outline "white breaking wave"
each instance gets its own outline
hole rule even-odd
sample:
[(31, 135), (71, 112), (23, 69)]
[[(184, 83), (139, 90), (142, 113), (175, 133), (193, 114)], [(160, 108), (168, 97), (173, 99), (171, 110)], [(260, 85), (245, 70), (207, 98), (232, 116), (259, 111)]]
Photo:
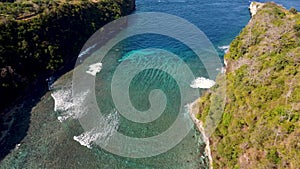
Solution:
[(69, 109), (69, 108), (73, 106), (73, 104), (71, 98), (72, 98), (71, 93), (71, 89), (67, 89), (65, 90), (59, 90), (52, 93), (51, 94), (51, 95), (55, 102), (54, 105), (54, 111), (65, 111)]
[(82, 145), (85, 146), (90, 149), (92, 148), (93, 143), (97, 142), (106, 146), (109, 140), (117, 131), (119, 127), (119, 116), (117, 111), (116, 110), (112, 113), (110, 113), (107, 117), (106, 116), (100, 124), (99, 122), (100, 125), (96, 127), (89, 131), (85, 132), (82, 134), (78, 136), (74, 136), (73, 139), (78, 142)]
[(58, 116), (58, 119), (61, 123), (62, 122), (70, 118), (75, 119), (77, 119), (83, 116), (84, 112), (84, 101), (89, 91), (83, 92), (79, 94), (76, 96), (72, 96), (72, 92), (71, 88), (66, 88), (68, 89), (64, 89), (58, 90), (52, 93), (51, 95), (54, 100), (54, 111), (58, 111), (61, 112), (60, 116)]
[(98, 62), (98, 63), (93, 64), (89, 66), (89, 70), (86, 71), (86, 73), (93, 75), (91, 76), (96, 76), (97, 72), (98, 74), (102, 68), (102, 63)]
[(89, 53), (91, 49), (95, 48), (96, 46), (96, 44), (93, 45), (82, 52), (80, 53), (78, 57), (80, 58), (84, 55)]
[[(69, 88), (61, 89), (53, 92), (51, 95), (54, 100), (54, 111), (60, 112), (60, 116), (58, 116), (58, 121), (62, 122), (70, 118), (73, 119), (79, 119), (83, 117), (87, 111), (86, 104), (88, 104), (87, 97), (89, 90), (85, 92), (80, 93), (72, 97), (72, 91), (71, 87)], [(101, 119), (99, 119), (99, 125), (89, 131), (87, 131), (77, 136), (74, 136), (73, 139), (78, 142), (82, 145), (87, 147), (91, 149), (94, 142), (95, 143), (99, 143), (103, 145), (107, 145), (107, 144), (110, 139), (117, 131), (119, 127), (119, 114), (115, 109), (114, 111)]]
[(229, 51), (229, 49), (230, 45), (225, 45), (223, 46), (219, 46), (218, 48), (222, 50), (226, 53), (230, 52)]
[(229, 45), (223, 45), (225, 46), (220, 46), (217, 48), (222, 49), (224, 50), (229, 48), (231, 46)]
[(210, 88), (215, 85), (215, 81), (208, 79), (207, 79), (203, 77), (199, 77), (197, 78), (193, 81), (192, 82), (190, 86), (190, 87), (195, 88), (199, 88), (206, 89)]

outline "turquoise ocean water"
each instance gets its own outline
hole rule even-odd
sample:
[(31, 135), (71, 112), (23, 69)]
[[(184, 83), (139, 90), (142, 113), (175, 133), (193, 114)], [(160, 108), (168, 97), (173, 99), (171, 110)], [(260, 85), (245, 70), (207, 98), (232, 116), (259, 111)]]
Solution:
[[(233, 38), (237, 35), (250, 19), (250, 14), (248, 8), (250, 1), (236, 1), (221, 0), (213, 1), (191, 0), (171, 0), (165, 1), (161, 0), (157, 1), (149, 0), (137, 0), (136, 14), (144, 12), (162, 12), (177, 16), (187, 20), (199, 28), (208, 38), (212, 43), (221, 59)], [(96, 94), (97, 102), (99, 106), (107, 116), (116, 109), (115, 104), (112, 98), (111, 85), (113, 76), (115, 71), (121, 62), (127, 61), (139, 64), (144, 61), (138, 57), (147, 58), (151, 54), (151, 50), (146, 52), (141, 49), (156, 48), (163, 49), (177, 55), (187, 64), (194, 74), (195, 77), (209, 77), (203, 64), (191, 50), (180, 42), (165, 36), (154, 34), (144, 34), (131, 37), (119, 43), (111, 49), (107, 56), (102, 61), (102, 68), (100, 72), (96, 77)], [(180, 109), (180, 101), (181, 95), (178, 85), (171, 75), (163, 71), (153, 69), (149, 69), (141, 72), (133, 78), (128, 89), (129, 90), (130, 100), (135, 109), (142, 111), (148, 110), (151, 106), (148, 97), (153, 89), (159, 89), (163, 91), (166, 96), (167, 102), (166, 107), (162, 115), (154, 121), (147, 123), (135, 123), (122, 116), (118, 117), (118, 132), (128, 136), (138, 138), (151, 137), (163, 132), (170, 127), (178, 115), (178, 109)], [(121, 157), (107, 153), (103, 153), (107, 159), (114, 158), (115, 162), (107, 164), (116, 168), (121, 166), (125, 168), (190, 168), (207, 168), (207, 159), (203, 151), (203, 144), (198, 132), (193, 128), (186, 137), (176, 146), (172, 149), (162, 154), (149, 158), (133, 159)], [(176, 65), (172, 65), (170, 61), (161, 53), (161, 57), (160, 67), (169, 69), (176, 72)], [(128, 80), (126, 69), (124, 69), (122, 78), (118, 78), (116, 83), (121, 85), (123, 81)], [(282, 1), (287, 7), (294, 6), (297, 8), (300, 6), (296, 3)], [(201, 89), (194, 89), (194, 92), (202, 92)], [(187, 87), (192, 81), (186, 81)], [(175, 26), (181, 27), (179, 25), (170, 25), (170, 27)], [(156, 55), (160, 55), (160, 53), (152, 52)], [(98, 147), (100, 151), (106, 152)]]

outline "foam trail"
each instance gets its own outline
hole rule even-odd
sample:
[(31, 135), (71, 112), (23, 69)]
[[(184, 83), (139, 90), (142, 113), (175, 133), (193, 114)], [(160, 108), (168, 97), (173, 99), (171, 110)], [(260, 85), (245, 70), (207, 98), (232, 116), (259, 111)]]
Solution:
[(78, 142), (82, 145), (85, 146), (90, 149), (92, 148), (93, 143), (101, 141), (101, 144), (107, 145), (107, 144), (109, 140), (117, 131), (119, 127), (119, 116), (117, 111), (115, 109), (113, 113), (111, 113), (103, 119), (103, 122), (99, 123), (100, 125), (93, 129), (82, 134), (78, 136), (74, 136), (73, 139)]
[(96, 44), (93, 45), (85, 50), (79, 54), (78, 58), (80, 58), (84, 55), (89, 53), (90, 51), (91, 50), (96, 47)]
[(215, 85), (215, 81), (208, 79), (207, 79), (203, 77), (199, 77), (197, 78), (193, 81), (192, 82), (190, 86), (190, 87), (195, 88), (207, 89), (210, 88)]
[(228, 53), (229, 51), (229, 49), (230, 45), (225, 45), (223, 46), (222, 46), (217, 47), (225, 52), (223, 53)]
[(89, 70), (86, 71), (86, 73), (93, 75), (91, 76), (96, 76), (97, 72), (98, 74), (102, 68), (102, 63), (98, 62), (98, 63), (93, 64), (89, 66)]

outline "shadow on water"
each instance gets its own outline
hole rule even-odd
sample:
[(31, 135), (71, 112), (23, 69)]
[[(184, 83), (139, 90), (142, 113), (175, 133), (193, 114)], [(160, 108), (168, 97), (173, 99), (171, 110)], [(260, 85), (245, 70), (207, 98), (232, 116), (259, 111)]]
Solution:
[(47, 85), (41, 85), (38, 87), (32, 87), (32, 91), (26, 92), (25, 96), (21, 98), (17, 101), (9, 108), (3, 111), (0, 116), (1, 117), (0, 122), (0, 133), (1, 131), (0, 140), (0, 161), (2, 161), (5, 157), (7, 155), (22, 141), (27, 134), (28, 128), (29, 130), (31, 112), (32, 108), (39, 102), (41, 97), (47, 92)]
[[(48, 74), (41, 77), (24, 92), (20, 98), (3, 111), (1, 111), (2, 105), (0, 107), (0, 161), (2, 161), (5, 157), (7, 155), (26, 137), (29, 127), (30, 123), (30, 119), (32, 108), (37, 105), (41, 98), (45, 95), (48, 90), (48, 86), (45, 80), (50, 76), (56, 79), (66, 73), (73, 69), (77, 60), (77, 57), (74, 57), (69, 63), (65, 65), (60, 69), (56, 71), (52, 76)], [(100, 40), (96, 38), (91, 37), (86, 43), (82, 49), (79, 55), (84, 59), (91, 53), (98, 49), (96, 46), (100, 46), (104, 44), (116, 34), (126, 26), (127, 22), (126, 18), (119, 22), (113, 23), (111, 24), (114, 30), (108, 29), (103, 30), (105, 31), (99, 31), (102, 36)], [(94, 49), (89, 49), (93, 44), (97, 44)], [(5, 95), (0, 97), (5, 98)], [(2, 136), (5, 135), (5, 137)]]
[[(1, 109), (6, 106), (0, 105), (0, 163), (17, 145), (26, 137), (30, 124), (30, 119), (32, 108), (37, 105), (41, 98), (45, 95), (48, 90), (48, 85), (45, 79), (52, 75), (47, 75), (43, 75), (33, 84), (28, 88), (29, 90), (23, 93), (21, 97), (16, 102), (12, 103), (10, 107), (3, 111)], [(80, 54), (70, 60), (68, 64), (66, 64), (61, 68), (55, 72), (52, 76), (56, 79), (66, 73), (72, 70), (75, 66), (77, 60), (77, 56), (82, 57), (81, 60), (85, 59), (91, 53), (98, 49), (96, 46), (101, 46), (109, 40), (127, 26), (127, 19), (125, 18), (118, 22), (112, 22), (110, 25), (112, 29), (99, 30), (97, 35), (101, 34), (101, 39), (98, 39), (95, 35), (90, 38), (86, 43), (81, 50)], [(97, 44), (93, 50), (93, 47), (89, 49), (93, 44)], [(1, 96), (1, 98), (6, 98), (5, 96)], [(5, 137), (2, 136), (5, 135)]]
[[(0, 162), (19, 144), (20, 144), (27, 135), (28, 130), (29, 130), (31, 114), (33, 108), (40, 102), (42, 97), (49, 91), (48, 84), (46, 80), (49, 76), (54, 77), (54, 80), (73, 69), (77, 58), (74, 58), (71, 62), (55, 72), (51, 75), (45, 75), (41, 77), (34, 83), (28, 87), (26, 91), (21, 94), (22, 96), (5, 109), (0, 111)], [(0, 97), (5, 98), (5, 95)]]

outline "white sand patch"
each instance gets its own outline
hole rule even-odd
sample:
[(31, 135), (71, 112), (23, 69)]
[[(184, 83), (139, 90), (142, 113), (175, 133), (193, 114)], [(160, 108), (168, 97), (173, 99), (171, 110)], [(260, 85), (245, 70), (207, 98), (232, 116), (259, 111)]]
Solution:
[(89, 66), (89, 70), (86, 71), (86, 73), (93, 75), (91, 76), (96, 76), (97, 73), (99, 73), (102, 67), (102, 63), (98, 62), (98, 63), (93, 64)]
[(215, 85), (215, 81), (208, 79), (207, 79), (203, 77), (199, 77), (197, 78), (191, 83), (190, 87), (195, 88), (207, 89), (210, 88)]

